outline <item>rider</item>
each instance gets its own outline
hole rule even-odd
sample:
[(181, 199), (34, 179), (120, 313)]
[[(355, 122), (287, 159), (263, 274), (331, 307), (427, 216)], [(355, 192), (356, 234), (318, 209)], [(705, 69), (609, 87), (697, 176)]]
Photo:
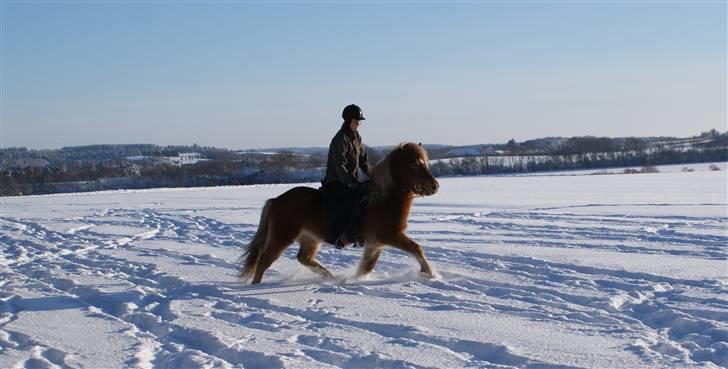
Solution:
[(331, 141), (328, 154), (327, 169), (322, 190), (326, 193), (329, 207), (332, 212), (330, 240), (334, 240), (334, 244), (337, 248), (341, 248), (355, 241), (362, 245), (360, 230), (362, 214), (358, 205), (359, 199), (358, 193), (359, 181), (358, 171), (360, 169), (369, 176), (371, 168), (368, 162), (366, 150), (358, 131), (362, 121), (366, 119), (360, 107), (352, 104), (345, 107), (342, 113), (343, 124)]

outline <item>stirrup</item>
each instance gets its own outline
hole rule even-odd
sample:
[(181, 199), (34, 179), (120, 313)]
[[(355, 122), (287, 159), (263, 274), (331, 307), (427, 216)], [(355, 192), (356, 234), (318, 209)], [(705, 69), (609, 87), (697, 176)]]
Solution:
[(343, 234), (338, 238), (337, 238), (333, 245), (338, 249), (340, 250), (344, 248), (346, 245), (346, 238), (344, 234)]

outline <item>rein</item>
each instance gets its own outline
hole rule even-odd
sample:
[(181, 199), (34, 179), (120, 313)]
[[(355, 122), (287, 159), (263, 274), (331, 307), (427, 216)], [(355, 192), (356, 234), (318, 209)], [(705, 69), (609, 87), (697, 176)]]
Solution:
[(363, 186), (362, 200), (368, 205), (374, 205), (387, 198), (392, 194), (396, 193), (401, 194), (405, 194), (407, 198), (412, 199), (427, 196), (422, 194), (421, 185), (417, 185), (410, 189), (406, 188), (401, 188), (387, 191), (380, 188), (372, 181), (370, 186), (368, 179), (359, 183)]

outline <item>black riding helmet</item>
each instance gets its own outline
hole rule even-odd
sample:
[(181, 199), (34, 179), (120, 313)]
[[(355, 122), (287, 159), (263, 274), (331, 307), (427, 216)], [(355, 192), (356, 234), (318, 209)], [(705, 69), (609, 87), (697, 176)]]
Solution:
[(351, 119), (364, 120), (366, 119), (360, 107), (354, 104), (352, 104), (345, 107), (342, 113), (342, 117), (344, 121), (349, 122)]

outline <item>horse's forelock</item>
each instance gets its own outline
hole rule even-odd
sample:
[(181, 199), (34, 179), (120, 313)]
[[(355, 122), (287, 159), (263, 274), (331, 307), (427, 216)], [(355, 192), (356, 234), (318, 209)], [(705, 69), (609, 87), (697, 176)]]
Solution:
[(400, 149), (407, 152), (411, 155), (415, 157), (414, 161), (422, 161), (425, 166), (429, 168), (429, 160), (427, 152), (421, 144), (410, 143), (400, 144)]
[(416, 150), (419, 156), (424, 162), (426, 165), (429, 161), (429, 158), (427, 153), (423, 146), (421, 144), (417, 144), (409, 143), (411, 144), (408, 144), (413, 146), (414, 150)]
[(391, 173), (391, 168), (393, 164), (394, 157), (401, 152), (412, 152), (427, 165), (429, 160), (427, 153), (421, 145), (409, 142), (411, 143), (401, 143), (388, 153), (372, 170), (370, 177), (380, 190), (386, 191), (390, 189), (394, 186), (394, 179)]

